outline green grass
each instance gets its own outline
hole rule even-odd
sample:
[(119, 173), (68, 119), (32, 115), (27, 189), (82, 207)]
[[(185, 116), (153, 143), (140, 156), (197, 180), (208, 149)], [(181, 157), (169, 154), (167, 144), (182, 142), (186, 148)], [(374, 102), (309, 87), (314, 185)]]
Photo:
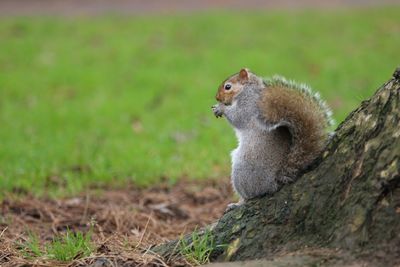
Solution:
[(93, 249), (91, 242), (91, 232), (84, 234), (80, 232), (76, 232), (74, 233), (68, 230), (65, 235), (55, 238), (47, 247), (46, 251), (49, 258), (54, 259), (61, 261), (68, 261), (78, 258), (76, 257), (82, 258), (90, 255)]
[(28, 232), (28, 236), (27, 240), (23, 243), (21, 243), (21, 252), (25, 258), (32, 259), (32, 258), (41, 257), (45, 254), (44, 253), (41, 247), (39, 239), (37, 235), (31, 232)]
[(206, 229), (201, 233), (196, 230), (191, 234), (191, 238), (190, 242), (183, 237), (180, 238), (179, 243), (179, 249), (180, 253), (184, 256), (189, 263), (196, 265), (202, 265), (208, 263), (212, 252), (218, 247), (215, 243), (214, 237), (210, 229)]
[(39, 238), (35, 234), (29, 233), (28, 239), (23, 243), (21, 245), (22, 253), (26, 258), (30, 259), (34, 258), (41, 257), (49, 259), (54, 259), (60, 261), (70, 261), (74, 259), (86, 257), (90, 255), (93, 250), (93, 246), (91, 242), (91, 232), (84, 234), (80, 232), (73, 232), (69, 230), (64, 234), (56, 237), (50, 242), (43, 247), (40, 245)]
[(369, 97), (379, 85), (388, 79), (399, 62), (400, 28), (398, 7), (367, 10), (260, 12), (221, 12), (166, 16), (153, 15), (136, 17), (108, 16), (89, 18), (62, 18), (50, 17), (0, 18), (0, 124), (0, 192), (20, 189), (39, 194), (48, 192), (58, 194), (75, 193), (91, 183), (121, 185), (129, 181), (146, 185), (159, 181), (160, 177), (167, 177), (172, 180), (182, 177), (201, 178), (226, 177), (229, 173), (229, 151), (236, 145), (233, 132), (225, 121), (214, 119), (210, 108), (218, 85), (225, 77), (246, 66), (260, 75), (270, 76), (277, 73), (309, 84), (320, 92), (333, 107), (335, 118), (339, 122), (364, 99)]

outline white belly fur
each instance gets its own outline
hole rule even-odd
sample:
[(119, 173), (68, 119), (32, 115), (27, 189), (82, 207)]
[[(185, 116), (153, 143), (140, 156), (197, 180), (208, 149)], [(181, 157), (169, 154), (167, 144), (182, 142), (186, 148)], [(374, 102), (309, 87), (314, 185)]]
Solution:
[(281, 167), (284, 156), (284, 152), (278, 150), (283, 150), (275, 136), (271, 131), (271, 133), (252, 131), (240, 131), (236, 130), (236, 134), (238, 138), (239, 146), (231, 152), (232, 166), (232, 183), (235, 190), (244, 200), (249, 199), (269, 193), (274, 193), (277, 189), (277, 173)]

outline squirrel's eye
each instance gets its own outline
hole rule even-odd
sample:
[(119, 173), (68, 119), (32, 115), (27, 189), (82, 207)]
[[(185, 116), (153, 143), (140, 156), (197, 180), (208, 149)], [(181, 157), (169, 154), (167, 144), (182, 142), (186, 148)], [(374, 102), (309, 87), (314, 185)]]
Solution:
[(232, 86), (230, 85), (232, 84), (226, 84), (224, 87), (225, 90), (230, 90)]

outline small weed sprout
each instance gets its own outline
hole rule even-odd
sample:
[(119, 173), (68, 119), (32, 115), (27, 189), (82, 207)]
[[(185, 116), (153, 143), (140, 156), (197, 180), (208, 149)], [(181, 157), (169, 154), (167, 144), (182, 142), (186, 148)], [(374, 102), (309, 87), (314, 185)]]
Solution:
[(88, 233), (84, 234), (80, 232), (73, 232), (68, 229), (66, 233), (62, 235), (55, 237), (52, 241), (42, 248), (40, 244), (38, 236), (32, 233), (29, 233), (29, 237), (26, 242), (21, 244), (22, 253), (26, 258), (30, 259), (38, 257), (42, 257), (62, 261), (69, 261), (80, 258), (85, 257), (90, 255), (93, 250), (93, 246), (91, 242), (91, 236), (92, 232), (91, 229)]
[(44, 254), (40, 245), (39, 239), (37, 235), (31, 232), (28, 232), (28, 238), (25, 243), (21, 243), (22, 254), (27, 258), (30, 259), (36, 257), (42, 257)]
[(69, 230), (67, 230), (66, 234), (62, 236), (54, 238), (52, 242), (47, 245), (46, 250), (49, 258), (50, 258), (62, 261), (68, 261), (79, 258), (89, 256), (93, 249), (91, 242), (91, 230), (86, 234), (79, 232), (75, 233)]
[(186, 258), (186, 260), (193, 264), (197, 265), (201, 265), (209, 262), (210, 255), (215, 249), (223, 245), (216, 245), (215, 242), (214, 237), (210, 229), (206, 228), (203, 233), (196, 230), (192, 233), (191, 238), (191, 242), (187, 241), (182, 235), (179, 241), (179, 250), (182, 255)]

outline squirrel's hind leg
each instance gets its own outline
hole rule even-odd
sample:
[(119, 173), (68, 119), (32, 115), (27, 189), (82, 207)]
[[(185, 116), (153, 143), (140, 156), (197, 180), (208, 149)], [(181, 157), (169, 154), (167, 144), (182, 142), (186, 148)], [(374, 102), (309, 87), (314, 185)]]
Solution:
[(244, 203), (244, 199), (243, 198), (239, 198), (241, 199), (236, 203), (230, 203), (228, 204), (226, 209), (225, 209), (224, 213), (226, 213), (235, 209), (240, 206)]
[(280, 171), (277, 178), (277, 181), (279, 185), (284, 185), (292, 182), (296, 180), (296, 177), (298, 170), (293, 168), (287, 167), (286, 167)]

